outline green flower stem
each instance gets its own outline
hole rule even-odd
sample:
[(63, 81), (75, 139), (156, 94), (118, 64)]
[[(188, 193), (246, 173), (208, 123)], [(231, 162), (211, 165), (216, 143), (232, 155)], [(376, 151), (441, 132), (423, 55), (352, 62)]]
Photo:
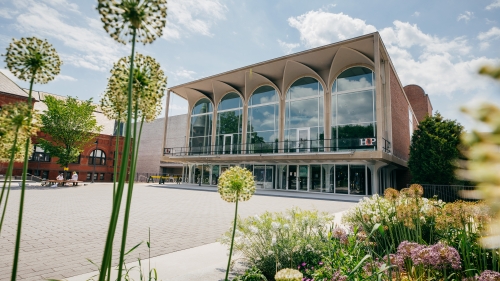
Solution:
[(231, 243), (228, 261), (226, 273), (225, 277), (225, 281), (229, 281), (228, 277), (230, 266), (233, 248), (235, 232), (236, 228), (237, 220), (238, 202), (238, 192), (236, 192), (236, 200), (235, 213), (233, 227)]
[[(12, 270), (11, 277), (11, 281), (15, 281), (17, 278), (17, 272), (18, 266), (21, 236), (22, 222), (24, 205), (25, 191), (26, 181), (27, 177), (28, 163), (28, 157), (30, 141), (29, 136), (26, 141), (25, 147), (24, 164), (23, 162), (22, 180), (21, 193), (18, 220), (16, 240), (15, 250)], [(32, 90), (35, 76), (37, 69), (32, 70), (32, 77), (31, 77), (29, 93), (28, 100), (28, 108), (30, 109), (28, 112), (28, 124), (31, 124), (32, 112)]]
[(10, 191), (11, 183), (11, 179), (13, 170), (15, 153), (15, 149), (17, 145), (19, 128), (17, 126), (11, 153), (11, 154), (9, 158), (9, 164), (7, 169), (6, 178), (5, 178), (0, 197), (0, 207), (2, 202), (4, 194), (5, 189), (8, 181), (8, 188), (6, 196), (3, 210), (2, 215), (0, 222), (0, 235), (2, 228), (4, 219)]
[(123, 267), (126, 248), (126, 243), (131, 204), (135, 174), (136, 152), (136, 147), (138, 147), (137, 135), (138, 105), (137, 97), (135, 102), (134, 117), (134, 128), (132, 146), (131, 164), (128, 185), (127, 199), (126, 203), (124, 219), (122, 235), (121, 247), (120, 254), (118, 276), (118, 280), (121, 280), (121, 274)]
[[(101, 270), (99, 276), (99, 281), (104, 281), (106, 276), (107, 269), (110, 264), (109, 260), (111, 259), (112, 251), (112, 246), (116, 229), (124, 187), (126, 179), (128, 167), (128, 160), (130, 152), (131, 130), (132, 102), (132, 90), (133, 68), (136, 34), (136, 28), (133, 29), (132, 48), (128, 91), (128, 95), (126, 132), (121, 162), (119, 180), (114, 201), (112, 213), (109, 226), (103, 258), (101, 265)], [(121, 277), (121, 272), (118, 272), (119, 277)]]
[(113, 189), (113, 200), (114, 200), (116, 193), (116, 177), (117, 171), (118, 157), (119, 143), (120, 131), (121, 117), (119, 112), (118, 117), (118, 118), (116, 121), (118, 122), (117, 125), (115, 132), (116, 139), (115, 146), (114, 164)]

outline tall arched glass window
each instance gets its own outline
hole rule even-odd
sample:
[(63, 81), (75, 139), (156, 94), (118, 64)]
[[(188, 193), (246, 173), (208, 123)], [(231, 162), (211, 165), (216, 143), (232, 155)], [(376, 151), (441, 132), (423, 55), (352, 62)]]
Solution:
[(255, 90), (250, 98), (248, 106), (247, 142), (247, 147), (248, 153), (271, 153), (278, 148), (277, 144), (279, 136), (278, 130), (279, 118), (279, 99), (275, 89), (270, 86), (262, 86)]
[(374, 149), (376, 146), (376, 124), (375, 101), (375, 84), (373, 71), (364, 67), (354, 67), (346, 70), (339, 75), (332, 86), (332, 136), (334, 149)]
[(103, 150), (98, 149), (92, 151), (89, 157), (89, 165), (105, 165), (106, 163), (106, 156)]
[(323, 110), (323, 97), (324, 93), (322, 85), (315, 78), (309, 77), (305, 77), (299, 79), (292, 84), (287, 93), (286, 97), (284, 138), (285, 136), (285, 151), (290, 152), (305, 152), (321, 150), (323, 145), (319, 142), (324, 139)]
[(213, 113), (213, 109), (211, 101), (207, 98), (203, 98), (197, 102), (193, 108), (191, 115), (190, 126), (190, 137), (189, 141), (190, 153), (196, 154), (200, 154), (209, 153), (211, 150), (212, 119)]
[(242, 116), (242, 106), (243, 108), (242, 100), (239, 94), (232, 92), (224, 96), (218, 106), (217, 117), (216, 139), (217, 153), (222, 154), (235, 154), (241, 152)]

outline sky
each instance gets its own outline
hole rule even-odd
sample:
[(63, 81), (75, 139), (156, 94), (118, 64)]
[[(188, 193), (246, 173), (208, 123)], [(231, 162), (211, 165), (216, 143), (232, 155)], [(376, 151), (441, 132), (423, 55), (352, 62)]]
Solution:
[[(169, 0), (167, 22), (162, 36), (152, 44), (137, 46), (138, 52), (154, 57), (161, 65), (167, 76), (170, 87), (237, 68), (373, 32), (379, 32), (403, 85), (419, 84), (430, 97), (433, 108), (446, 118), (459, 121), (468, 131), (477, 125), (459, 111), (462, 106), (473, 106), (485, 101), (500, 104), (500, 83), (476, 73), (481, 65), (500, 65), (500, 0), (406, 0), (309, 1), (272, 0)], [(56, 49), (63, 61), (60, 75), (47, 84), (36, 84), (33, 89), (60, 95), (98, 101), (105, 90), (113, 62), (130, 53), (130, 46), (117, 43), (105, 32), (96, 9), (97, 1), (45, 0), (0, 0), (0, 54), (4, 54), (12, 38), (36, 36), (47, 39)], [(169, 115), (187, 114), (187, 102), (175, 95), (171, 96)], [(0, 62), (0, 69), (23, 88), (29, 88), (28, 83), (17, 79), (7, 70), (2, 58)]]

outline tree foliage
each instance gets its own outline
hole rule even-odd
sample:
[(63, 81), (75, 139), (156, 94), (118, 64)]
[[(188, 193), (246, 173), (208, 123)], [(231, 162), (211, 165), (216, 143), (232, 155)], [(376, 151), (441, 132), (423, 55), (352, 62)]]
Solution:
[(427, 116), (419, 125), (412, 137), (412, 142), (410, 148), (410, 157), (408, 162), (408, 166), (412, 175), (412, 182), (423, 184), (451, 184), (456, 183), (455, 170), (457, 165), (456, 161), (462, 156), (459, 149), (460, 141), (460, 137), (463, 131), (463, 126), (456, 121), (446, 119), (437, 112), (434, 116)]
[(39, 145), (52, 156), (58, 158), (57, 163), (63, 167), (67, 167), (70, 163), (75, 162), (82, 151), (91, 144), (102, 129), (98, 124), (93, 114), (95, 107), (92, 103), (92, 99), (83, 102), (71, 97), (64, 100), (57, 99), (51, 96), (46, 96), (45, 103), (48, 108), (41, 117), (41, 131), (49, 135), (49, 138), (39, 138)]

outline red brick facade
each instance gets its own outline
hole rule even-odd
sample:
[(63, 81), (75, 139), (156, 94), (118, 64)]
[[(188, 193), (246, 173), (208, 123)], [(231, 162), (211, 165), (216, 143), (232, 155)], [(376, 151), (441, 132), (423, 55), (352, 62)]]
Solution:
[(433, 109), (430, 100), (428, 96), (420, 86), (416, 85), (408, 85), (404, 87), (404, 90), (417, 118), (419, 122), (423, 120), (426, 115), (432, 116), (432, 111)]
[[(395, 74), (393, 69), (391, 67), (390, 72), (391, 106), (392, 120), (392, 134), (393, 154), (397, 157), (407, 161), (409, 157), (410, 136), (409, 125), (409, 105), (404, 93)], [(414, 122), (414, 128), (416, 128), (416, 122)]]
[[(109, 182), (113, 180), (113, 175), (114, 155), (116, 140), (116, 136), (104, 135), (99, 135), (97, 138), (98, 142), (97, 149), (102, 150), (105, 154), (105, 161), (104, 165), (95, 165), (95, 169), (96, 179), (93, 181), (104, 182)], [(91, 142), (81, 154), (80, 160), (79, 164), (69, 164), (69, 172), (76, 171), (79, 177), (77, 178), (81, 181), (92, 181), (91, 177), (94, 170), (94, 165), (90, 163), (90, 153), (96, 149), (96, 144)], [(63, 168), (58, 164), (56, 163), (57, 159), (56, 157), (51, 157), (50, 162), (40, 162), (35, 159), (30, 161), (28, 165), (28, 174), (39, 174), (44, 178), (55, 179), (59, 173), (63, 172)], [(22, 163), (15, 163), (13, 175), (21, 176), (22, 172)], [(6, 171), (7, 163), (0, 163), (0, 174), (5, 174)], [(123, 146), (123, 137), (120, 137), (119, 144), (120, 152)], [(39, 132), (38, 136), (46, 138), (45, 134)], [(37, 144), (36, 139), (32, 143)], [(119, 155), (118, 160), (122, 159)]]
[[(0, 107), (6, 104), (21, 102), (27, 102), (28, 99), (29, 98), (16, 95), (0, 92)], [(35, 102), (35, 99), (32, 99), (32, 106)]]

